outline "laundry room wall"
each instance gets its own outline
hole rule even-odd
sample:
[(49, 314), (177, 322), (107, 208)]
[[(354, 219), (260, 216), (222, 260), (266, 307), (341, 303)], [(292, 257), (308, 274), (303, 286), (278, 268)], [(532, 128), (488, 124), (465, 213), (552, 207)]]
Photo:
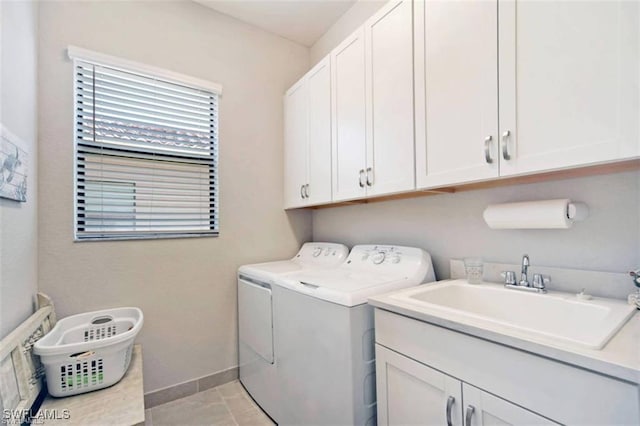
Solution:
[[(432, 255), (438, 280), (449, 278), (449, 259), (476, 256), (492, 262), (505, 263), (519, 263), (523, 254), (530, 255), (532, 267), (545, 266), (616, 272), (627, 272), (640, 266), (640, 171), (522, 185), (517, 185), (488, 189), (318, 210), (313, 212), (313, 235), (315, 240), (341, 242), (350, 246), (367, 243), (393, 244), (421, 247)], [(490, 230), (481, 216), (487, 204), (548, 199), (566, 198), (584, 202), (589, 206), (590, 214), (585, 221), (575, 223), (572, 228), (557, 230)]]
[[(242, 264), (290, 257), (311, 235), (311, 213), (283, 211), (283, 94), (309, 67), (309, 49), (191, 2), (102, 1), (98, 2), (57, 1), (40, 3), (39, 96), (40, 162), (40, 288), (54, 299), (60, 316), (116, 306), (139, 306), (145, 314), (145, 323), (139, 339), (144, 348), (145, 391), (153, 391), (237, 366), (236, 268)], [(74, 243), (73, 238), (73, 151), (72, 64), (65, 56), (69, 44), (219, 83), (224, 87), (220, 103), (220, 237), (202, 238)]]
[(37, 6), (36, 2), (0, 2), (0, 123), (23, 142), (28, 154), (27, 202), (23, 203), (0, 198), (0, 338), (5, 336), (33, 313), (37, 286), (38, 271), (37, 256), (37, 190), (37, 96), (37, 47), (38, 43)]

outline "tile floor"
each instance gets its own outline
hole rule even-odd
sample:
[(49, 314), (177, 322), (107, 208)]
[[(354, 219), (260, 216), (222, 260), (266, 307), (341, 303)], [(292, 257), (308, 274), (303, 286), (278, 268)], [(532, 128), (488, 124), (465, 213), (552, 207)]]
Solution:
[(232, 382), (180, 399), (145, 410), (145, 426), (192, 425), (241, 426), (273, 426), (274, 424), (255, 403), (237, 380)]

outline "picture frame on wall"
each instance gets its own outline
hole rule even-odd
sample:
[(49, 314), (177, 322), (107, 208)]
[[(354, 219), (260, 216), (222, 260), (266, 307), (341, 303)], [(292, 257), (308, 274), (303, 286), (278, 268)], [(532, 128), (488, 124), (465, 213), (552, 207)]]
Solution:
[(27, 196), (28, 153), (25, 148), (26, 144), (14, 134), (9, 131), (2, 123), (0, 126), (0, 197), (20, 202), (27, 202)]

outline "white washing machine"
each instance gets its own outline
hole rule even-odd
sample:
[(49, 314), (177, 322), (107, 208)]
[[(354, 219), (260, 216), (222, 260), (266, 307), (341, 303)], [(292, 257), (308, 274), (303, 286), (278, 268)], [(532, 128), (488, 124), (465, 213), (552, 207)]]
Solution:
[(373, 307), (367, 304), (367, 298), (374, 295), (435, 280), (430, 254), (417, 248), (375, 245), (354, 246), (345, 263), (337, 268), (325, 270), (303, 271), (278, 277), (273, 288), (274, 310), (278, 313), (274, 325), (274, 337), (278, 352), (278, 375), (282, 405), (278, 423), (285, 425), (376, 425), (375, 364)]
[(272, 285), (275, 278), (280, 275), (295, 272), (312, 271), (324, 268), (333, 268), (343, 263), (349, 252), (347, 246), (330, 243), (305, 243), (294, 257), (288, 260), (240, 266), (238, 273), (239, 354), (239, 379), (249, 393), (265, 412), (275, 420), (279, 422), (280, 402), (276, 355), (278, 347), (274, 347), (273, 324), (275, 317), (272, 307)]

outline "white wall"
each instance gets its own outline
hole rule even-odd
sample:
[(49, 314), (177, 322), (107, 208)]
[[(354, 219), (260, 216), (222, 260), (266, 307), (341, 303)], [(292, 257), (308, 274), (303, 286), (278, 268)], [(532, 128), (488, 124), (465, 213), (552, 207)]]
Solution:
[[(432, 255), (438, 280), (449, 278), (449, 259), (478, 255), (491, 262), (504, 263), (519, 263), (523, 254), (529, 254), (534, 270), (537, 265), (600, 271), (623, 272), (640, 267), (640, 217), (638, 208), (640, 200), (640, 171), (608, 175), (439, 195), (411, 199), (341, 207), (315, 211), (313, 215), (314, 240), (336, 241), (350, 245), (369, 243), (393, 244), (422, 247)], [(591, 217), (567, 230), (490, 230), (482, 220), (482, 212), (487, 205), (494, 203), (547, 199), (567, 198), (588, 203)], [(631, 279), (628, 290), (632, 291)]]
[(332, 25), (327, 32), (314, 43), (310, 50), (310, 55), (311, 65), (315, 64), (326, 55), (344, 39), (354, 31), (387, 2), (387, 0), (358, 0), (355, 4)]
[(6, 335), (33, 312), (38, 273), (37, 256), (37, 153), (36, 145), (37, 137), (37, 81), (36, 77), (37, 65), (37, 3), (24, 1), (22, 2), (0, 2), (0, 26), (1, 30), (0, 43), (1, 57), (0, 62), (0, 121), (9, 131), (22, 140), (29, 155), (28, 164), (27, 203), (20, 203), (0, 198), (0, 338)]
[[(145, 391), (152, 391), (237, 366), (236, 269), (241, 264), (292, 256), (302, 242), (311, 238), (310, 212), (283, 212), (283, 143), (283, 92), (309, 68), (309, 49), (245, 24), (192, 2), (42, 2), (40, 9), (40, 156), (44, 159), (40, 164), (40, 288), (53, 298), (60, 316), (108, 307), (133, 305), (141, 308), (145, 315), (145, 324), (139, 340), (144, 348)], [(65, 58), (65, 47), (75, 45), (220, 83), (225, 88), (220, 103), (220, 179), (221, 185), (220, 238), (209, 238), (110, 242), (73, 243), (73, 153), (72, 64)]]

